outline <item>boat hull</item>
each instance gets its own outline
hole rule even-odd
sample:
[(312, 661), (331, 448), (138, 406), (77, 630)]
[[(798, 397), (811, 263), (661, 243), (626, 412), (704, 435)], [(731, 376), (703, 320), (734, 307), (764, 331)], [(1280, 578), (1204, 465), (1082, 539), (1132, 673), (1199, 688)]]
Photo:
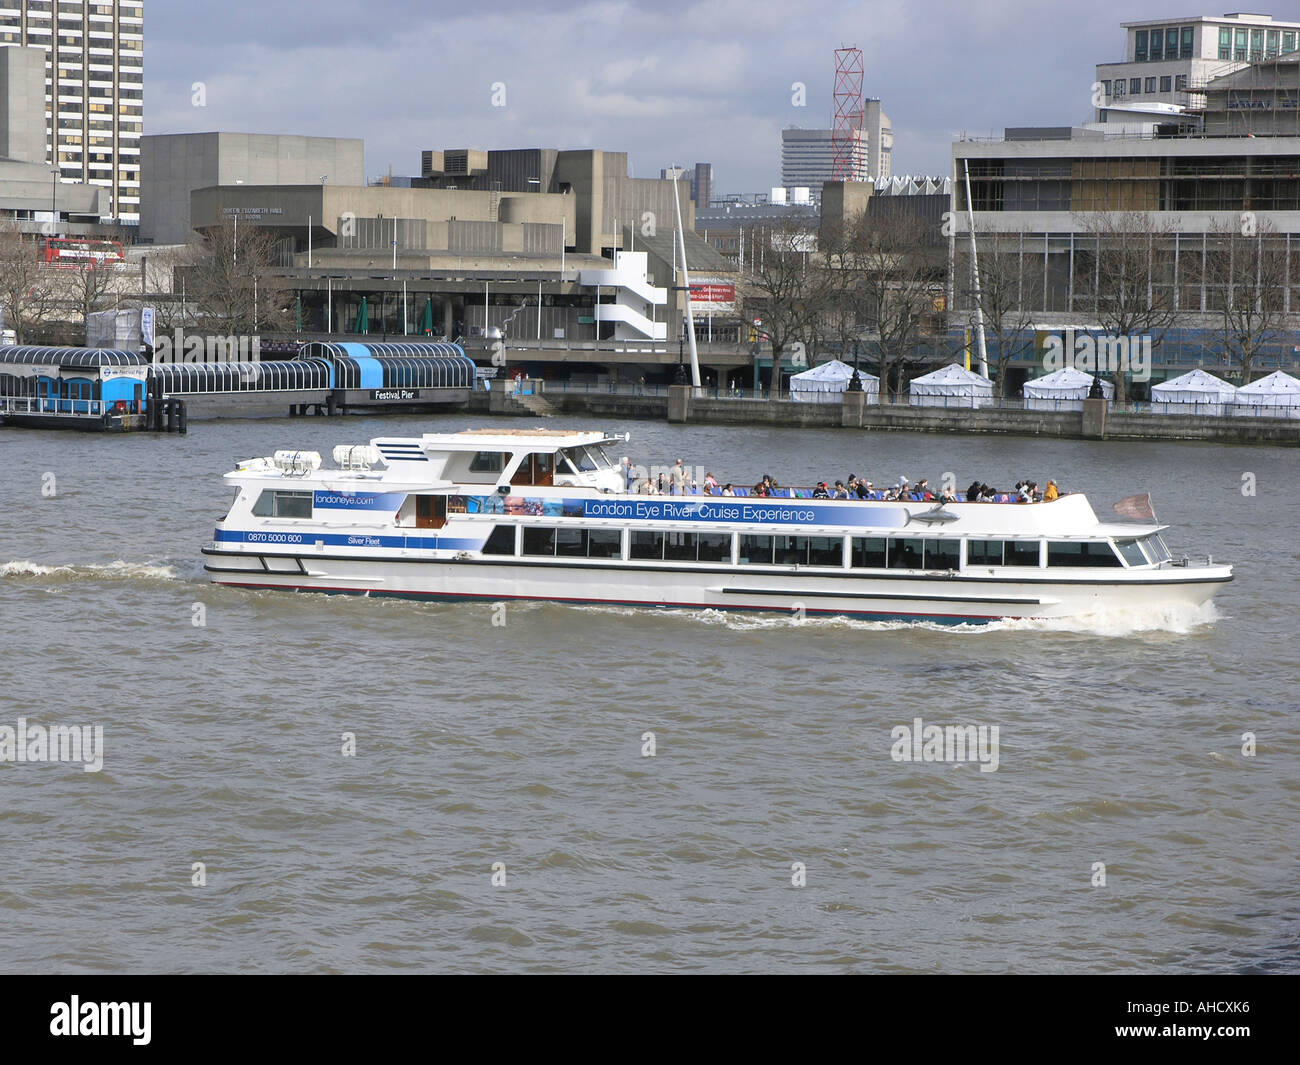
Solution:
[(767, 612), (795, 616), (843, 616), (876, 620), (922, 620), (951, 624), (980, 623), (1009, 618), (1060, 618), (1111, 610), (1193, 608), (1207, 602), (1232, 576), (1226, 566), (1183, 571), (1137, 572), (1129, 579), (1100, 580), (1083, 575), (1045, 579), (913, 573), (884, 576), (819, 574), (786, 568), (694, 569), (506, 561), (332, 558), (209, 551), (208, 570), (213, 583), (239, 587), (444, 601), (549, 601), (581, 605)]

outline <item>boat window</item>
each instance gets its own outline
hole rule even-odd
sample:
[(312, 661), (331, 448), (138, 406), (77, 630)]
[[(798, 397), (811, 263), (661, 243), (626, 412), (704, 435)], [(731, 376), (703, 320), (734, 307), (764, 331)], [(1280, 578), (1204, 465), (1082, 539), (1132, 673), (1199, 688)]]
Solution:
[(613, 558), (621, 558), (622, 540), (622, 532), (618, 529), (591, 529), (588, 534), (588, 557)]
[(924, 541), (918, 538), (890, 538), (888, 548), (888, 568), (896, 568), (919, 569), (923, 568), (923, 561)]
[(967, 541), (967, 566), (1003, 566), (1004, 548), (1004, 542), (1000, 540), (978, 540), (972, 539)]
[(664, 550), (664, 532), (649, 530), (632, 530), (631, 535), (629, 557), (633, 559), (662, 559)]
[(1116, 540), (1116, 545), (1124, 559), (1130, 567), (1139, 567), (1147, 565), (1149, 561), (1143, 551), (1140, 544), (1135, 540)]
[(579, 471), (576, 463), (572, 457), (565, 451), (560, 451), (557, 456), (557, 472), (564, 474), (577, 474)]
[(697, 552), (697, 534), (691, 533), (670, 531), (665, 534), (664, 553), (663, 558), (671, 560), (684, 560), (695, 561)]
[(698, 560), (702, 562), (730, 562), (731, 556), (731, 533), (721, 533), (709, 532), (698, 534)]
[(775, 541), (775, 560), (778, 564), (795, 565), (842, 566), (842, 540), (837, 537), (808, 537), (776, 536)]
[(577, 557), (585, 557), (587, 553), (586, 530), (578, 528), (567, 527), (555, 529), (556, 554), (560, 556)]
[(1012, 566), (1025, 566), (1036, 567), (1040, 565), (1040, 541), (1007, 541), (1005, 547), (1005, 565)]
[(1048, 566), (1107, 566), (1116, 567), (1120, 565), (1120, 561), (1107, 542), (1076, 541), (1072, 542), (1052, 542), (1048, 541)]
[(1158, 533), (1144, 538), (1141, 543), (1156, 563), (1168, 562), (1172, 556), (1163, 539)]
[(954, 539), (935, 539), (925, 541), (924, 562), (924, 568), (934, 570), (957, 570), (959, 565), (959, 541)]
[(595, 462), (598, 468), (611, 468), (615, 465), (608, 455), (600, 445), (587, 445), (586, 450)]
[(264, 490), (252, 506), (252, 512), (255, 516), (283, 518), (312, 518), (313, 493)]
[(560, 455), (565, 459), (579, 472), (588, 472), (596, 470), (598, 466), (597, 460), (581, 445), (560, 450)]
[(843, 542), (841, 537), (805, 537), (808, 545), (808, 565), (842, 567), (843, 563)]
[(499, 473), (504, 469), (506, 454), (499, 452), (479, 452), (474, 454), (469, 464), (470, 472), (491, 473)]
[(555, 528), (525, 526), (523, 533), (523, 555), (555, 555)]
[(739, 562), (746, 563), (771, 564), (773, 557), (774, 538), (770, 536), (744, 534), (740, 535), (739, 551)]
[(852, 541), (851, 556), (851, 565), (856, 568), (885, 568), (886, 562), (886, 540), (882, 538), (866, 538), (854, 537)]
[(515, 525), (497, 525), (483, 546), (482, 553), (489, 555), (515, 555), (516, 529)]

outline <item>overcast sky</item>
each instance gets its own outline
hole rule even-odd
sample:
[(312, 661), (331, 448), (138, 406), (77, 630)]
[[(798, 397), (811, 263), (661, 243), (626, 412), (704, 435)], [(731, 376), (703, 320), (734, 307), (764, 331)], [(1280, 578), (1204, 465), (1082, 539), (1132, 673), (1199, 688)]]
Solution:
[[(453, 3), (406, 0), (147, 0), (145, 7), (145, 133), (219, 130), (364, 137), (367, 175), (418, 174), (422, 148), (594, 147), (628, 151), (634, 176), (657, 176), (660, 166), (708, 161), (715, 166), (715, 193), (762, 191), (779, 182), (781, 128), (792, 125), (827, 128), (831, 119), (835, 47), (854, 44), (865, 52), (864, 95), (880, 97), (895, 129), (894, 174), (949, 172), (951, 140), (958, 134), (989, 135), (1008, 125), (1063, 125), (1087, 120), (1095, 63), (1123, 58), (1122, 21), (1180, 15), (1178, 5), (1159, 2), (970, 0), (955, 4), (902, 0), (791, 0), (628, 0), (582, 4), (542, 0)], [(806, 84), (806, 107), (792, 105), (794, 82)], [(504, 106), (493, 106), (493, 83), (504, 85)], [(196, 81), (204, 84), (205, 106), (194, 106)]]

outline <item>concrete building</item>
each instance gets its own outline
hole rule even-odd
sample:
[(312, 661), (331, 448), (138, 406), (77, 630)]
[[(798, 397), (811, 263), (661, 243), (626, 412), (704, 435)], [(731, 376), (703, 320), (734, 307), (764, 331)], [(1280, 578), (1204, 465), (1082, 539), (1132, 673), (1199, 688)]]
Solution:
[[(1268, 14), (1231, 13), (1220, 16), (1143, 20), (1121, 24), (1126, 36), (1122, 60), (1096, 64), (1096, 80), (1100, 85), (1102, 105), (1132, 103), (1180, 105), (1203, 103), (1195, 98), (1211, 79), (1240, 69), (1247, 64), (1300, 51), (1300, 22), (1276, 20)], [(1098, 106), (1096, 120), (1103, 120)]]
[(140, 241), (158, 244), (185, 244), (191, 237), (191, 195), (195, 190), (220, 186), (365, 185), (364, 142), (359, 139), (216, 132), (150, 135), (141, 140), (144, 201), (140, 218)]
[[(422, 175), (433, 188), (484, 191), (498, 198), (521, 193), (573, 194), (573, 229), (565, 232), (566, 247), (581, 254), (601, 255), (623, 250), (622, 226), (632, 222), (646, 230), (675, 225), (674, 181), (662, 179), (628, 177), (627, 153), (591, 149), (567, 150), (534, 148), (513, 150), (430, 150), (422, 153)], [(687, 180), (682, 178), (677, 193), (684, 227), (691, 228), (695, 217)]]
[[(709, 163), (696, 163), (688, 173), (690, 180), (690, 198), (697, 211), (709, 207), (713, 181), (713, 165)], [(660, 180), (667, 180), (671, 177), (670, 168), (662, 168), (660, 172)]]
[(876, 98), (868, 98), (863, 101), (862, 125), (867, 141), (867, 174), (878, 182), (889, 180), (892, 176), (892, 159), (893, 137), (892, 122), (882, 109), (880, 100)]
[(46, 51), (40, 47), (0, 47), (0, 217), (15, 223), (22, 229), (52, 235), (82, 234), (100, 229), (101, 188), (93, 185), (60, 181), (58, 171), (46, 158), (45, 81)]
[(93, 184), (108, 190), (98, 199), (102, 219), (129, 225), (138, 225), (141, 199), (140, 167), (143, 103), (143, 0), (41, 0), (16, 0), (0, 8), (0, 47), (34, 47), (45, 52), (44, 100), (46, 125), (44, 161), (57, 166), (63, 181)]

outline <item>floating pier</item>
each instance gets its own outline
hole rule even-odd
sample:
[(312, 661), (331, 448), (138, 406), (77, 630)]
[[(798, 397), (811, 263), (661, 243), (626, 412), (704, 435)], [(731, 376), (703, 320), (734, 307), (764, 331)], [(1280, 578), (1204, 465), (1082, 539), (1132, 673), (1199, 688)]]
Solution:
[(208, 399), (279, 401), (291, 416), (312, 413), (330, 416), (386, 408), (425, 409), (466, 404), (476, 384), (476, 366), (459, 345), (447, 343), (351, 343), (314, 342), (302, 345), (296, 356), (277, 360), (152, 363), (140, 353), (114, 349), (0, 347), (0, 420), (6, 424), (96, 430), (140, 430), (186, 433), (191, 407)]

